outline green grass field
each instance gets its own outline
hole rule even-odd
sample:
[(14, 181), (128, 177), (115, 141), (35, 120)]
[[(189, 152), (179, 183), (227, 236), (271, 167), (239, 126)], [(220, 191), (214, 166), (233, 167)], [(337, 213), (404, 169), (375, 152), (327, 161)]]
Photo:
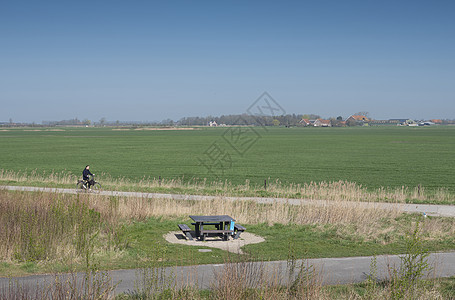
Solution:
[[(86, 164), (90, 164), (92, 172), (99, 174), (108, 174), (115, 178), (127, 178), (134, 181), (149, 177), (196, 179), (212, 181), (225, 179), (235, 184), (243, 184), (247, 180), (254, 184), (263, 184), (265, 179), (278, 180), (284, 183), (302, 183), (347, 180), (369, 188), (388, 187), (394, 188), (403, 186), (414, 187), (420, 184), (428, 191), (443, 188), (455, 193), (455, 127), (446, 126), (422, 127), (393, 127), (346, 128), (262, 128), (258, 127), (236, 136), (234, 128), (205, 128), (194, 130), (115, 130), (111, 128), (15, 129), (0, 129), (0, 169), (25, 172), (35, 171), (48, 173), (65, 171), (79, 176)], [(230, 159), (219, 160), (219, 155), (229, 153)]]

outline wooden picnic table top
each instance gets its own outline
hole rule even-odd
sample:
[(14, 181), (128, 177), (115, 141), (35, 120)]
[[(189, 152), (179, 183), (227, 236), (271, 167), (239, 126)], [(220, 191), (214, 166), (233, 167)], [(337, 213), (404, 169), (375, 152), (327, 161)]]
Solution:
[(194, 221), (197, 223), (207, 223), (212, 222), (210, 223), (221, 222), (228, 222), (235, 221), (233, 218), (227, 215), (214, 215), (210, 216), (194, 215), (190, 215), (189, 217)]

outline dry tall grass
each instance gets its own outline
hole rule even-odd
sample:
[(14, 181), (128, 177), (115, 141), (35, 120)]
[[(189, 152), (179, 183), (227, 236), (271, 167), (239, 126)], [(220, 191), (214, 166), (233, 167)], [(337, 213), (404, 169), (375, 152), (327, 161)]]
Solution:
[[(265, 223), (269, 225), (280, 224), (315, 225), (319, 226), (328, 225), (335, 225), (339, 236), (356, 235), (365, 240), (376, 240), (382, 243), (393, 242), (396, 237), (403, 236), (408, 229), (403, 222), (396, 219), (403, 214), (400, 203), (393, 205), (392, 209), (384, 209), (375, 202), (357, 202), (338, 200), (329, 200), (321, 202), (317, 200), (301, 201), (299, 205), (290, 204), (276, 201), (269, 204), (259, 203), (255, 201), (231, 200), (222, 197), (212, 200), (195, 201), (191, 200), (159, 199), (153, 199), (142, 197), (118, 197), (116, 201), (117, 208), (116, 217), (123, 219), (132, 219), (143, 220), (149, 217), (182, 218), (188, 218), (188, 215), (230, 215), (240, 224), (260, 224)], [(437, 239), (455, 234), (455, 218), (426, 218), (422, 223), (422, 234), (424, 239)], [(100, 207), (106, 205), (103, 197), (94, 195), (91, 203)]]
[(228, 261), (219, 272), (215, 272), (215, 281), (212, 286), (213, 298), (229, 300), (232, 299), (327, 299), (328, 293), (323, 289), (322, 278), (319, 273), (313, 267), (304, 263), (299, 264), (296, 269), (281, 270), (275, 267), (268, 266), (262, 262), (247, 262), (233, 263)]
[(422, 300), (433, 299), (453, 299), (443, 295), (437, 280), (425, 282), (420, 280), (415, 282), (412, 287), (413, 292), (411, 297), (398, 298), (394, 297), (394, 289), (389, 279), (381, 282), (375, 281), (367, 282), (361, 290), (352, 285), (347, 285), (344, 289), (325, 286), (321, 272), (304, 261), (293, 261), (294, 268), (287, 267), (284, 271), (275, 265), (268, 265), (263, 262), (232, 262), (228, 259), (223, 267), (214, 273), (214, 280), (209, 289), (209, 293), (200, 294), (196, 285), (174, 285), (174, 278), (170, 277), (158, 268), (148, 270), (148, 272), (140, 275), (141, 280), (145, 280), (146, 284), (134, 292), (119, 299), (182, 299), (195, 300), (199, 299), (224, 300), (240, 300), (251, 299), (276, 300), (280, 299), (293, 300), (301, 299), (316, 300), (329, 300), (333, 299), (354, 300), (410, 299)]
[(17, 171), (6, 170), (0, 169), (0, 180), (5, 182), (11, 181), (21, 183), (25, 183), (36, 182), (48, 184), (72, 184), (77, 182), (77, 177), (70, 173), (66, 171), (56, 172), (38, 172), (37, 170), (27, 171)]
[(198, 214), (211, 215), (227, 214), (233, 216), (237, 222), (247, 224), (256, 224), (265, 223), (272, 225), (276, 223), (283, 224), (355, 224), (360, 228), (369, 226), (380, 221), (383, 217), (394, 218), (401, 214), (399, 204), (392, 210), (384, 210), (377, 207), (373, 202), (356, 205), (351, 202), (341, 201), (327, 201), (325, 206), (318, 201), (306, 201), (299, 205), (293, 205), (276, 201), (270, 204), (263, 204), (253, 201), (232, 201), (221, 197), (214, 200), (197, 201), (185, 200), (136, 198), (120, 197), (118, 201), (118, 213), (121, 218), (128, 219), (142, 219), (161, 216), (174, 217), (185, 217)]
[(115, 227), (115, 221), (113, 214), (105, 210), (101, 212), (94, 208), (88, 195), (68, 195), (52, 193), (9, 192), (0, 189), (0, 259), (5, 260), (34, 261), (45, 261), (57, 258), (64, 261), (80, 258), (93, 250), (93, 237)]

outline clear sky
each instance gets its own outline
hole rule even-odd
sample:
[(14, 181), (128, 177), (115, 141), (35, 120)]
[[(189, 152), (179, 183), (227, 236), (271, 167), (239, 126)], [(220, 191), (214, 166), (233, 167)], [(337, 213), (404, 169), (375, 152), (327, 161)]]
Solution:
[(75, 1), (18, 1), (1, 1), (0, 11), (0, 121), (35, 122), (76, 118), (98, 121), (103, 117), (110, 121), (152, 121), (170, 118), (176, 120), (185, 116), (200, 116), (243, 113), (265, 90), (289, 113), (315, 113), (327, 117), (342, 115), (346, 117), (357, 111), (369, 111), (374, 118), (455, 118), (455, 1), (384, 0), (334, 1), (119, 1), (115, 0)]

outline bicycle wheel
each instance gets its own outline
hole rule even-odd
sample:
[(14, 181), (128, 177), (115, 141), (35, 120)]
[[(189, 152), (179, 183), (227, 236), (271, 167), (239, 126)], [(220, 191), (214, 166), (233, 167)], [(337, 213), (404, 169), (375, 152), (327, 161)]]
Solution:
[(76, 184), (76, 189), (79, 190), (85, 190), (86, 188), (85, 184), (84, 186), (84, 181), (78, 181), (77, 186)]
[(91, 185), (91, 189), (97, 191), (101, 189), (101, 184), (97, 182), (92, 186)]

